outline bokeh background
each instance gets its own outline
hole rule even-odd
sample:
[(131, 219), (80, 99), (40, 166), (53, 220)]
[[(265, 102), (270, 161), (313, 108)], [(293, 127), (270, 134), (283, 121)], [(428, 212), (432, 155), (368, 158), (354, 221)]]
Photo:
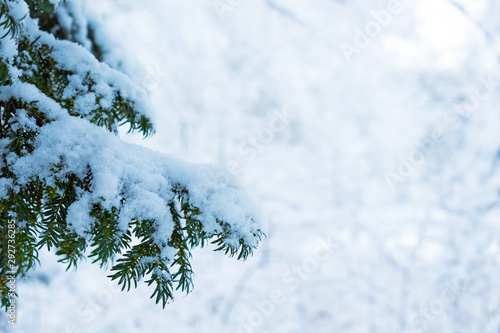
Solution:
[(144, 286), (122, 293), (101, 269), (83, 261), (78, 270), (65, 272), (52, 253), (42, 252), (42, 264), (27, 281), (20, 281), (17, 332), (42, 333), (214, 332), (235, 333), (270, 332), (276, 333), (341, 332), (365, 333), (464, 332), (500, 332), (500, 57), (500, 2), (493, 0), (327, 0), (141, 0), (71, 0), (71, 6), (80, 6), (96, 28), (96, 39), (105, 50), (105, 62), (126, 72), (149, 92), (157, 134), (149, 140), (121, 133), (123, 139), (193, 162), (219, 164), (235, 175), (264, 211), (267, 236), (253, 257), (242, 263), (206, 248), (193, 251), (194, 291), (188, 295), (179, 294), (164, 310), (148, 298), (152, 291)]

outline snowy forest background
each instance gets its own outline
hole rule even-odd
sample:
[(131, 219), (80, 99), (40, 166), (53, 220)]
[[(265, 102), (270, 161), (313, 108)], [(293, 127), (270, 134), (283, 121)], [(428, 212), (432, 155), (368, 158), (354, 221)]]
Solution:
[(105, 62), (124, 71), (148, 90), (155, 112), (156, 135), (148, 140), (122, 133), (121, 138), (194, 162), (224, 165), (260, 203), (267, 218), (267, 235), (253, 257), (242, 263), (205, 250), (194, 250), (195, 289), (188, 297), (181, 294), (164, 310), (146, 297), (150, 292), (146, 286), (124, 293), (96, 267), (83, 262), (76, 273), (65, 269), (51, 253), (42, 253), (42, 266), (19, 285), (18, 323), (13, 332), (274, 332), (278, 333), (309, 332), (500, 332), (500, 115), (498, 111), (500, 84), (500, 2), (492, 0), (347, 1), (253, 0), (178, 1), (166, 0), (72, 0), (69, 5), (81, 7), (96, 29), (97, 40), (105, 49)]

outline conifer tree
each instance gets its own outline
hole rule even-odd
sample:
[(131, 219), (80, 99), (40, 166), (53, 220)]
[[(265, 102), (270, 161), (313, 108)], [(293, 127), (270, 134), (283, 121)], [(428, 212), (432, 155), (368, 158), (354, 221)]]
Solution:
[(9, 279), (26, 277), (39, 264), (38, 251), (44, 247), (54, 252), (68, 268), (77, 266), (81, 259), (88, 258), (103, 268), (111, 267), (110, 278), (128, 290), (142, 280), (155, 288), (151, 297), (164, 305), (172, 299), (174, 288), (188, 293), (192, 288), (191, 249), (212, 242), (216, 249), (239, 259), (246, 259), (256, 247), (262, 236), (253, 205), (228, 175), (211, 166), (191, 165), (146, 149), (122, 142), (117, 136), (118, 126), (128, 126), (130, 132), (138, 132), (147, 137), (154, 133), (153, 125), (148, 116), (148, 103), (145, 93), (126, 76), (103, 63), (101, 49), (94, 41), (92, 27), (77, 20), (61, 19), (76, 17), (75, 9), (58, 0), (0, 0), (0, 165), (0, 293), (2, 306), (6, 308), (10, 301)]

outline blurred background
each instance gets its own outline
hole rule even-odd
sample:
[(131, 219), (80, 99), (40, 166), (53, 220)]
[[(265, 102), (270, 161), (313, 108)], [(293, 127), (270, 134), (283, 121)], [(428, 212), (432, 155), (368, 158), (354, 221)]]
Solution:
[(105, 62), (124, 71), (149, 92), (157, 135), (147, 140), (122, 132), (121, 138), (192, 162), (219, 164), (233, 174), (261, 206), (266, 218), (267, 237), (252, 257), (243, 263), (211, 251), (213, 247), (193, 251), (194, 291), (187, 296), (180, 293), (164, 310), (148, 298), (152, 291), (145, 286), (123, 293), (99, 268), (84, 262), (76, 272), (66, 270), (51, 253), (42, 253), (41, 265), (28, 281), (21, 281), (17, 332), (152, 332), (297, 333), (320, 332), (387, 333), (442, 332), (500, 332), (500, 63), (500, 2), (493, 0), (306, 0), (141, 0), (72, 0), (73, 6), (81, 6), (96, 28), (96, 40), (105, 48)]

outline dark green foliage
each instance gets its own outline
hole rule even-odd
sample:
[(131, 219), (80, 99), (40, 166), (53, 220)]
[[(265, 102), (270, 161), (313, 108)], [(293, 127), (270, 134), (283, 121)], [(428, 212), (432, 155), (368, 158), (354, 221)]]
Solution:
[(11, 14), (9, 10), (9, 8), (5, 2), (3, 0), (0, 6), (0, 26), (3, 26), (7, 32), (1, 37), (2, 39), (8, 36), (14, 37), (18, 35), (20, 31), (21, 27), (21, 22), (15, 19)]

